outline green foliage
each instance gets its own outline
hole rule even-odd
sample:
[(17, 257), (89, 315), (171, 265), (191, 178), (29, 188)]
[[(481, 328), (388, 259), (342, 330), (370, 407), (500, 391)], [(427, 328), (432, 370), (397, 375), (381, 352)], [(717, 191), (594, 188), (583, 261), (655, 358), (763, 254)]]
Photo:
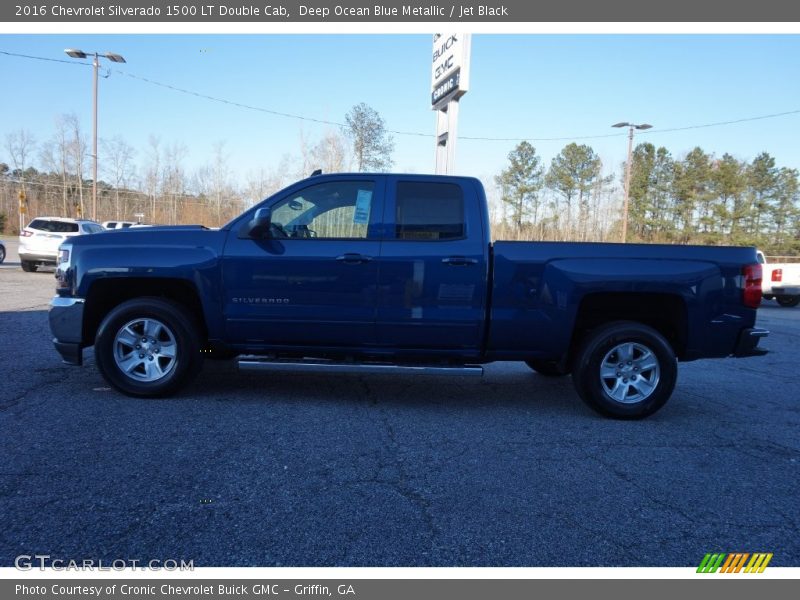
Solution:
[(710, 179), (711, 169), (710, 156), (697, 146), (682, 160), (674, 164), (673, 194), (675, 203), (673, 220), (681, 242), (688, 243), (691, 239), (694, 231), (698, 225), (707, 231), (708, 222), (707, 217), (709, 201), (713, 198)]
[[(628, 240), (644, 242), (754, 245), (773, 255), (800, 255), (800, 170), (777, 166), (774, 158), (764, 151), (748, 163), (726, 153), (719, 158), (697, 147), (680, 159), (674, 158), (666, 148), (642, 142), (632, 152), (628, 221)], [(533, 176), (531, 186), (538, 208), (542, 195), (556, 198), (548, 211), (546, 205), (538, 211), (538, 231), (555, 239), (588, 239), (587, 230), (598, 226), (597, 214), (592, 218), (588, 211), (591, 202), (595, 206), (603, 183), (600, 160), (591, 148), (574, 144), (568, 145), (554, 158), (541, 186)], [(513, 205), (515, 198), (512, 174), (523, 174), (527, 156), (531, 164), (531, 174), (540, 163), (531, 145), (523, 143), (509, 155), (510, 166), (495, 179), (503, 189), (503, 200)], [(594, 239), (620, 239), (621, 222), (606, 220), (605, 237), (594, 235)], [(621, 184), (610, 210), (622, 212), (622, 188)], [(517, 232), (529, 213), (515, 213), (514, 220)], [(577, 228), (569, 224), (571, 214), (579, 217)]]
[(552, 160), (551, 165), (546, 177), (546, 185), (561, 194), (569, 206), (576, 196), (585, 195), (592, 187), (600, 172), (601, 163), (599, 158), (591, 147), (584, 145), (579, 145), (572, 143), (562, 149), (560, 153)]
[(762, 220), (768, 211), (770, 200), (776, 189), (778, 182), (778, 172), (775, 165), (775, 159), (765, 152), (761, 152), (753, 161), (747, 171), (747, 176), (749, 192), (748, 199), (748, 214), (751, 230), (760, 232)]
[(508, 154), (509, 167), (501, 172), (494, 180), (502, 188), (502, 200), (511, 207), (513, 224), (518, 231), (522, 229), (524, 220), (530, 216), (535, 224), (538, 220), (540, 204), (539, 193), (543, 185), (544, 169), (534, 147), (528, 141), (524, 141)]
[(391, 135), (386, 132), (384, 120), (377, 111), (363, 102), (354, 106), (345, 117), (346, 125), (343, 129), (343, 133), (351, 142), (358, 171), (387, 171), (393, 165), (392, 153), (394, 149), (394, 141)]
[(601, 175), (602, 163), (599, 157), (590, 146), (571, 143), (564, 147), (560, 153), (553, 159), (545, 180), (546, 185), (560, 195), (565, 204), (557, 212), (565, 217), (569, 223), (573, 217), (573, 201), (577, 199), (578, 217), (578, 229), (585, 235), (588, 223), (592, 191), (603, 184)]
[(642, 143), (635, 148), (632, 155), (631, 182), (629, 198), (629, 235), (631, 240), (646, 241), (672, 241), (676, 236), (677, 226), (674, 212), (673, 193), (675, 185), (676, 164), (668, 150), (662, 146), (658, 148), (648, 143)]
[(713, 217), (718, 231), (728, 231), (733, 234), (739, 229), (740, 222), (746, 215), (746, 207), (745, 196), (747, 189), (746, 164), (739, 161), (726, 152), (721, 159), (715, 163), (711, 178), (712, 187), (717, 200), (713, 210)]

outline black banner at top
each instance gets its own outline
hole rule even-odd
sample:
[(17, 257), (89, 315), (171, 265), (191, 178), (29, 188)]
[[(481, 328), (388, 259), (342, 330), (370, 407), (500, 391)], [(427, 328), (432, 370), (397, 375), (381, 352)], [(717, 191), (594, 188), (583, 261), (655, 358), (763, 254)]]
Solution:
[(164, 22), (248, 22), (271, 23), (377, 22), (396, 23), (431, 22), (768, 22), (800, 22), (800, 3), (783, 0), (762, 0), (755, 2), (740, 0), (672, 0), (661, 2), (634, 0), (567, 0), (563, 1), (505, 0), (501, 2), (464, 0), (432, 2), (406, 2), (398, 0), (172, 0), (168, 2), (153, 0), (14, 0), (0, 4), (0, 21), (26, 23), (45, 22), (119, 22), (123, 23)]

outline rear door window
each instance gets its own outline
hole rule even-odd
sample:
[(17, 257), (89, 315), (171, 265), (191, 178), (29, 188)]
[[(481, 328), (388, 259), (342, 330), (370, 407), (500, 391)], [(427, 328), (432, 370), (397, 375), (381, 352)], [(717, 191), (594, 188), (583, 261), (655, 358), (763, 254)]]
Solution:
[(445, 183), (409, 182), (399, 182), (397, 187), (396, 206), (396, 238), (410, 240), (454, 240), (465, 237), (465, 221), (463, 192), (460, 185)]

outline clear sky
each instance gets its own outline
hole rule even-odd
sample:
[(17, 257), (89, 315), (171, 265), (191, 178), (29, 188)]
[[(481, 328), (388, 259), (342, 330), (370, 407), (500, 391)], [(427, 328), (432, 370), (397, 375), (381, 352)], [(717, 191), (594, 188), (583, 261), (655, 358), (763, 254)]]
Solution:
[[(67, 60), (73, 64), (32, 60), (0, 54), (3, 84), (0, 99), (0, 141), (11, 131), (25, 127), (40, 141), (52, 135), (54, 119), (58, 113), (77, 112), (88, 136), (91, 131), (91, 69), (63, 54), (66, 47), (121, 53), (128, 61), (124, 66), (103, 62), (113, 72), (100, 80), (100, 138), (119, 135), (136, 148), (141, 161), (150, 135), (159, 136), (162, 144), (183, 143), (189, 150), (185, 164), (189, 170), (210, 161), (214, 142), (223, 141), (232, 167), (242, 181), (249, 171), (275, 169), (284, 153), (297, 153), (301, 134), (313, 142), (332, 126), (259, 112), (207, 100), (147, 83), (130, 75), (269, 110), (340, 122), (352, 105), (365, 101), (383, 116), (389, 129), (422, 133), (426, 136), (396, 134), (395, 169), (402, 171), (433, 172), (435, 118), (430, 108), (430, 67), (432, 40), (430, 35), (274, 35), (58, 35), (0, 35), (0, 51)], [(699, 145), (707, 151), (750, 159), (763, 150), (775, 155), (779, 166), (800, 168), (800, 114), (724, 126), (668, 132), (661, 130), (800, 110), (800, 35), (486, 35), (474, 34), (473, 38), (471, 88), (461, 102), (456, 170), (489, 179), (505, 166), (507, 154), (517, 142), (468, 140), (466, 136), (530, 139), (547, 163), (569, 141), (591, 144), (611, 170), (625, 160), (626, 134), (609, 126), (618, 121), (650, 122), (655, 128), (638, 139), (665, 146), (677, 157)], [(7, 151), (1, 148), (0, 161), (8, 161)], [(540, 141), (536, 138), (568, 138), (560, 141)], [(612, 134), (619, 137), (582, 139)]]

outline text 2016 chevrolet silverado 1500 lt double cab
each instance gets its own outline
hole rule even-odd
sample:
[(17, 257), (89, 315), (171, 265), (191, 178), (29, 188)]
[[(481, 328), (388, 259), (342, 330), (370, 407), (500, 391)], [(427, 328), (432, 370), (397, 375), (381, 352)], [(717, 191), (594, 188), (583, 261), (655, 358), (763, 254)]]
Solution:
[(620, 418), (638, 418), (653, 413), (669, 399), (676, 381), (678, 360), (762, 354), (757, 341), (768, 333), (754, 326), (761, 293), (761, 271), (754, 248), (577, 243), (490, 242), (486, 197), (478, 179), (462, 177), (373, 174), (332, 174), (311, 177), (282, 190), (216, 231), (194, 226), (135, 229), (77, 237), (61, 246), (50, 320), (55, 346), (67, 363), (80, 365), (84, 347), (94, 345), (96, 364), (111, 386), (132, 396), (163, 396), (175, 392), (199, 370), (205, 356), (238, 356), (241, 370), (317, 370), (481, 374), (481, 364), (497, 361), (524, 361), (543, 376), (571, 375), (579, 396), (599, 413)]

